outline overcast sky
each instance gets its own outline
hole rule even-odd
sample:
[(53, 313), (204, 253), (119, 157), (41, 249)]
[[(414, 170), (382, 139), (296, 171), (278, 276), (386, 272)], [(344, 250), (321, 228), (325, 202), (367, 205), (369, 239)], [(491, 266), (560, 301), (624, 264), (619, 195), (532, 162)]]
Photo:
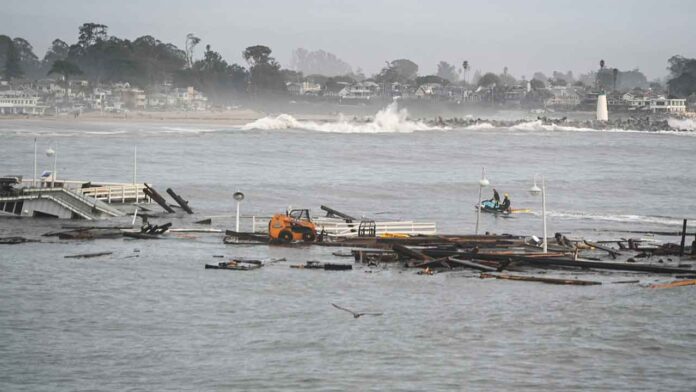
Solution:
[(183, 48), (186, 34), (192, 32), (202, 38), (199, 56), (205, 44), (209, 44), (230, 62), (242, 62), (241, 53), (246, 46), (261, 44), (271, 47), (274, 56), (287, 67), (291, 52), (294, 48), (323, 49), (370, 74), (379, 70), (387, 59), (408, 58), (420, 65), (419, 75), (433, 73), (440, 59), (459, 65), (467, 59), (473, 70), (501, 72), (505, 65), (513, 75), (530, 77), (536, 71), (550, 72), (571, 70), (576, 74), (597, 68), (600, 59), (605, 59), (608, 66), (623, 69), (639, 68), (651, 79), (666, 75), (667, 58), (677, 54), (696, 58), (696, 0), (631, 1), (627, 0), (554, 0), (486, 0), (476, 1), (454, 0), (265, 0), (188, 0), (44, 0), (2, 0), (0, 7), (0, 33), (29, 40), (40, 58), (55, 37), (72, 44), (77, 40), (78, 26), (86, 21), (109, 25), (109, 34), (131, 39), (144, 35), (150, 35)]

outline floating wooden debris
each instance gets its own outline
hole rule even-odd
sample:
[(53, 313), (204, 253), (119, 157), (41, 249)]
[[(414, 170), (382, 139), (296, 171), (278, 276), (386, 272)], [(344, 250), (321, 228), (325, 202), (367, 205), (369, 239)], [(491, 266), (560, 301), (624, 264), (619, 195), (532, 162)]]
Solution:
[(515, 262), (519, 265), (527, 265), (537, 267), (570, 267), (586, 269), (597, 269), (629, 271), (672, 274), (689, 273), (694, 271), (687, 269), (675, 268), (633, 263), (616, 263), (576, 260), (569, 258), (564, 258), (564, 254), (540, 253), (536, 254), (514, 253), (504, 253), (498, 252), (489, 254), (481, 252), (470, 252), (453, 250), (435, 249), (424, 249), (420, 252), (425, 255), (433, 257), (455, 257), (459, 259), (474, 259), (501, 262), (511, 260)]
[(486, 278), (491, 278), (509, 280), (525, 281), (545, 283), (549, 284), (570, 285), (600, 285), (603, 283), (596, 281), (587, 281), (583, 280), (563, 279), (549, 278), (530, 276), (511, 275), (505, 274), (498, 274), (482, 273), (479, 277), (483, 279)]
[(640, 283), (640, 280), (625, 280), (623, 281), (618, 281), (610, 282), (613, 284), (627, 284)]
[(247, 271), (261, 268), (264, 264), (259, 260), (231, 260), (228, 262), (222, 262), (217, 265), (206, 264), (204, 269), (213, 269), (236, 270)]
[(110, 255), (114, 253), (112, 252), (99, 252), (95, 253), (80, 254), (74, 255), (67, 255), (63, 257), (65, 258), (92, 258)]
[(304, 264), (300, 265), (291, 265), (290, 268), (301, 269), (318, 269), (339, 271), (346, 270), (352, 270), (352, 265), (348, 264), (344, 264), (324, 263), (317, 261), (308, 261)]
[(649, 286), (649, 288), (661, 289), (687, 286), (696, 285), (696, 279), (691, 279), (689, 280), (679, 280), (668, 283), (662, 284), (654, 284)]
[(13, 237), (1, 237), (0, 240), (0, 244), (9, 245), (19, 244), (29, 242), (41, 242), (38, 240), (33, 240), (22, 237), (15, 236)]
[(208, 219), (205, 219), (193, 222), (195, 224), (208, 225), (212, 224), (212, 219), (210, 218), (206, 218)]

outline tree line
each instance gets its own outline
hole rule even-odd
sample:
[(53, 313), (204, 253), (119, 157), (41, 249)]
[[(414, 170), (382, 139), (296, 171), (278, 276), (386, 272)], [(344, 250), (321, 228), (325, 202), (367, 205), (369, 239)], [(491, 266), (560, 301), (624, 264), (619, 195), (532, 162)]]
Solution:
[[(418, 75), (419, 65), (408, 59), (398, 59), (387, 62), (380, 72), (367, 79), (359, 68), (355, 73), (350, 66), (330, 53), (300, 49), (294, 50), (292, 61), (295, 70), (283, 69), (273, 56), (271, 48), (261, 45), (249, 46), (241, 53), (247, 65), (229, 63), (209, 45), (205, 46), (201, 59), (194, 59), (195, 51), (202, 40), (193, 34), (187, 34), (184, 50), (171, 43), (165, 43), (149, 35), (130, 40), (108, 35), (108, 26), (96, 23), (84, 23), (78, 30), (77, 42), (69, 44), (59, 39), (54, 40), (41, 61), (34, 53), (32, 45), (24, 39), (0, 35), (0, 70), (4, 79), (40, 79), (50, 75), (61, 75), (65, 81), (78, 74), (97, 84), (103, 83), (124, 82), (152, 91), (166, 82), (179, 87), (192, 86), (205, 93), (213, 102), (223, 102), (237, 96), (283, 95), (288, 82), (312, 81), (320, 83), (325, 88), (358, 81), (370, 80), (380, 84), (400, 84), (421, 85), (426, 83), (453, 84), (499, 88), (519, 83), (504, 67), (502, 73), (476, 71), (471, 79), (467, 76), (472, 66), (467, 59), (458, 67), (441, 60), (437, 65), (437, 73), (430, 75)], [(570, 85), (591, 86), (608, 90), (622, 90), (653, 87), (639, 70), (622, 71), (606, 67), (602, 59), (599, 70), (574, 78), (571, 71), (564, 73), (555, 71), (550, 77), (538, 72), (530, 79), (533, 89), (544, 89), (547, 85), (560, 86)], [(696, 96), (696, 59), (674, 56), (668, 60), (670, 75), (667, 85), (669, 94), (679, 97)]]

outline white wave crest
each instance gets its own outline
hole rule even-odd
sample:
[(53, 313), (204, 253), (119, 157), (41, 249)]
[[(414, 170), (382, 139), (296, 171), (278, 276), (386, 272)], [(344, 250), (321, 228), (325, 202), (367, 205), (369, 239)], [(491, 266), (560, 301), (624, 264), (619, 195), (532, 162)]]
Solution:
[[(640, 223), (676, 226), (681, 225), (683, 221), (681, 218), (676, 218), (657, 216), (648, 216), (625, 214), (601, 214), (572, 211), (548, 211), (547, 216), (556, 217), (564, 219), (593, 220), (628, 223)], [(541, 214), (535, 211), (534, 215), (540, 216)]]
[(669, 126), (674, 129), (696, 131), (696, 121), (693, 119), (681, 119), (669, 118), (668, 121)]
[(463, 129), (470, 130), (484, 130), (491, 129), (495, 128), (495, 126), (489, 123), (479, 123), (467, 126)]
[(334, 122), (319, 123), (311, 121), (300, 121), (288, 114), (283, 114), (273, 117), (264, 117), (241, 127), (242, 130), (265, 130), (300, 129), (320, 132), (337, 133), (411, 133), (416, 131), (437, 130), (444, 130), (448, 128), (430, 126), (420, 121), (413, 121), (408, 119), (408, 113), (406, 109), (399, 110), (396, 102), (394, 102), (378, 112), (373, 120), (363, 123), (350, 121), (341, 116)]
[[(624, 129), (613, 128), (607, 129), (598, 129), (582, 127), (578, 127), (554, 124), (545, 124), (540, 120), (537, 120), (516, 124), (510, 127), (511, 130), (520, 131), (555, 131), (578, 132), (589, 132), (612, 133), (628, 133), (651, 134), (664, 134), (696, 137), (696, 133), (692, 132), (670, 131), (671, 130), (651, 131)], [(692, 120), (684, 120), (688, 122)]]

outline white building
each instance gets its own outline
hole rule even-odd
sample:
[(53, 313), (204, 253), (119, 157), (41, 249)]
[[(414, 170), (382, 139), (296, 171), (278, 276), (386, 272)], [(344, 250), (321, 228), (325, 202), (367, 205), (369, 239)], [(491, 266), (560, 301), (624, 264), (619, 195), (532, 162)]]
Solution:
[(339, 92), (339, 96), (343, 99), (361, 99), (368, 100), (372, 98), (374, 92), (372, 88), (362, 83), (355, 83), (345, 87)]
[(17, 115), (22, 114), (43, 115), (46, 108), (47, 107), (39, 104), (40, 100), (39, 96), (32, 92), (16, 90), (0, 91), (0, 114)]
[(663, 97), (658, 97), (660, 98), (650, 99), (649, 109), (654, 113), (662, 112), (663, 113), (682, 113), (686, 112), (686, 99), (670, 99)]
[(581, 101), (581, 96), (572, 88), (567, 87), (563, 86), (554, 86), (547, 90), (552, 94), (551, 98), (547, 99), (545, 103), (546, 106), (557, 107), (573, 107), (579, 105)]
[(650, 96), (627, 93), (621, 98), (628, 104), (630, 110), (648, 110), (654, 113), (682, 113), (686, 112), (686, 99), (665, 98), (664, 96), (650, 97)]
[(176, 99), (178, 105), (193, 110), (207, 110), (207, 98), (202, 94), (194, 89), (194, 87), (189, 87), (185, 89), (181, 88), (174, 89), (172, 93)]

